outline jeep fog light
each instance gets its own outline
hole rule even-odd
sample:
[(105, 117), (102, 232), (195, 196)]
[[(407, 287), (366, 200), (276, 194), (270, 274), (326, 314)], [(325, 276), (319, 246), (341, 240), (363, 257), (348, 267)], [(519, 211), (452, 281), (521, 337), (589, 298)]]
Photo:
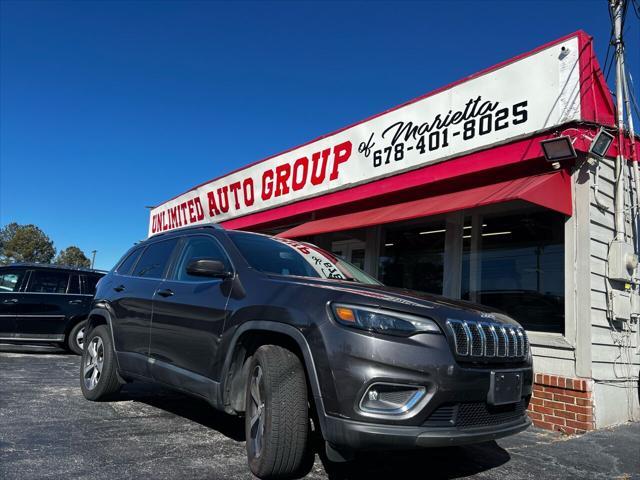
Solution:
[(364, 394), (360, 402), (359, 407), (363, 412), (370, 414), (398, 416), (407, 415), (418, 406), (422, 405), (425, 398), (426, 388), (421, 386), (381, 383), (375, 383), (370, 386)]

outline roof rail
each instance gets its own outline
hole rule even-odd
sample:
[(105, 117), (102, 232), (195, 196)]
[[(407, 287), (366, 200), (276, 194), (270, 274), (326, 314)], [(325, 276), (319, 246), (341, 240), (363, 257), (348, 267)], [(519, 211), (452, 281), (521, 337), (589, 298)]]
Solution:
[(150, 236), (145, 240), (147, 240), (169, 234), (182, 231), (191, 229), (206, 228), (212, 228), (218, 230), (225, 230), (223, 226), (217, 223), (206, 223), (204, 224), (190, 225), (172, 229), (167, 231), (154, 234)]

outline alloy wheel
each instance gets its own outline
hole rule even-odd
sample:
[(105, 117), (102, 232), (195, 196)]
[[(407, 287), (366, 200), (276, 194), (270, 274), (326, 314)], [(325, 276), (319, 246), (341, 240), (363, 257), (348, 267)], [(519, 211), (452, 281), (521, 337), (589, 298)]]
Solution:
[(77, 333), (75, 339), (77, 345), (82, 352), (84, 345), (84, 340), (86, 327), (82, 327)]
[(93, 390), (97, 385), (100, 379), (102, 373), (104, 361), (104, 345), (102, 339), (96, 335), (87, 346), (83, 371), (84, 386), (89, 390)]
[(255, 457), (260, 457), (262, 450), (265, 426), (265, 415), (264, 392), (264, 387), (262, 377), (263, 374), (261, 366), (257, 364), (252, 373), (250, 384), (250, 400), (247, 413), (249, 420), (250, 429), (249, 434), (250, 438), (248, 439), (251, 444), (251, 448)]

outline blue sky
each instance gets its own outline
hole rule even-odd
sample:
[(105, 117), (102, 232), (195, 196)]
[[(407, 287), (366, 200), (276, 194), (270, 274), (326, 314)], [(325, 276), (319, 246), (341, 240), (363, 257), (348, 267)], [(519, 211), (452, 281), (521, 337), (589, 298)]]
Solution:
[[(0, 1), (0, 223), (36, 223), (53, 239), (58, 250), (74, 243), (87, 252), (98, 250), (96, 267), (109, 268), (132, 243), (146, 237), (148, 216), (145, 205), (155, 205), (199, 183), (381, 111), (581, 28), (595, 37), (597, 55), (603, 64), (610, 30), (606, 0), (370, 2), (196, 2), (184, 1), (40, 2)], [(640, 44), (637, 19), (629, 12), (626, 31), (632, 73), (638, 72)]]

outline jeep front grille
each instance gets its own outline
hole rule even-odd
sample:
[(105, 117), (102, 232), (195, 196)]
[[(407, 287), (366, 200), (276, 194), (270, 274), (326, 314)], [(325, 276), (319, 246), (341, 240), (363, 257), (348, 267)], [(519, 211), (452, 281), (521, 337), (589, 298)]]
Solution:
[(446, 323), (452, 335), (455, 348), (455, 353), (459, 356), (468, 357), (472, 360), (483, 358), (512, 361), (523, 360), (529, 354), (529, 344), (526, 333), (521, 327), (491, 322), (471, 322), (449, 319)]

